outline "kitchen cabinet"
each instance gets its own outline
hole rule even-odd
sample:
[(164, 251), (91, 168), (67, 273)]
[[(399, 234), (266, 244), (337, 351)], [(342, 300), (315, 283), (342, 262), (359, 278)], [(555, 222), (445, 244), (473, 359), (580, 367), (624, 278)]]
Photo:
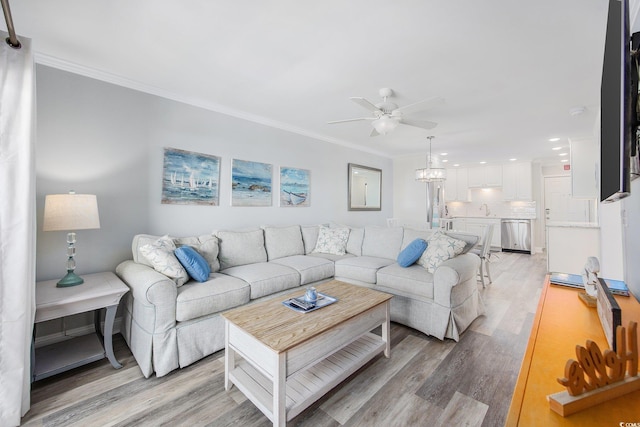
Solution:
[(522, 163), (503, 165), (503, 183), (502, 187), (503, 199), (509, 201), (532, 201), (533, 197), (532, 186), (532, 167), (530, 162), (526, 162)]
[(456, 201), (467, 202), (469, 201), (468, 176), (468, 170), (465, 168), (457, 168), (455, 169), (447, 169), (447, 178), (445, 182), (445, 201)]
[(492, 250), (501, 250), (501, 218), (485, 218), (467, 217), (465, 218), (454, 218), (452, 222), (454, 231), (465, 232), (483, 236), (487, 225), (492, 224), (494, 225), (492, 238), (491, 241), (491, 246)]
[(503, 185), (502, 172), (502, 166), (493, 166), (490, 165), (478, 167), (468, 168), (468, 188), (479, 188), (500, 187)]

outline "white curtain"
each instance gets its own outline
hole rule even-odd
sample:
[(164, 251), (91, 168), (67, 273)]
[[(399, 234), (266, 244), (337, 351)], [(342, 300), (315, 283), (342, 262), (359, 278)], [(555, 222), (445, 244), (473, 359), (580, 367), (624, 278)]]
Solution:
[(16, 426), (20, 424), (20, 419), (30, 408), (30, 351), (35, 309), (35, 141), (35, 86), (34, 63), (30, 40), (20, 37), (21, 49), (13, 49), (5, 41), (9, 34), (0, 31), (0, 426)]

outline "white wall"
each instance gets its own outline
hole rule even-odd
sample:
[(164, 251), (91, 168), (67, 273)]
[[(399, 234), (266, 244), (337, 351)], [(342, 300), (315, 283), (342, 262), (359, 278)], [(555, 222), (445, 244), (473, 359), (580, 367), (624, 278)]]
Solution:
[[(310, 224), (333, 221), (352, 225), (385, 224), (386, 218), (392, 216), (392, 163), (389, 159), (150, 95), (48, 67), (39, 65), (37, 69), (38, 137), (36, 160), (38, 231), (41, 227), (45, 194), (73, 191), (97, 195), (102, 229), (78, 231), (77, 273), (81, 274), (114, 269), (120, 261), (131, 258), (130, 245), (135, 233), (169, 234), (180, 236), (207, 233), (213, 230), (252, 227), (263, 225)], [(164, 146), (221, 156), (220, 206), (161, 205), (162, 164)], [(274, 171), (274, 206), (261, 208), (230, 206), (231, 158), (271, 163)], [(347, 166), (348, 162), (383, 169), (382, 211), (351, 212), (347, 210)], [(64, 232), (37, 232), (37, 280), (60, 278), (64, 273), (66, 245)], [(279, 166), (295, 167), (311, 170), (310, 207), (278, 207)]]
[(624, 253), (623, 261), (624, 265), (624, 279), (630, 289), (640, 302), (640, 202), (640, 178), (631, 182), (631, 195), (620, 202), (622, 213), (624, 220), (622, 224), (623, 235)]

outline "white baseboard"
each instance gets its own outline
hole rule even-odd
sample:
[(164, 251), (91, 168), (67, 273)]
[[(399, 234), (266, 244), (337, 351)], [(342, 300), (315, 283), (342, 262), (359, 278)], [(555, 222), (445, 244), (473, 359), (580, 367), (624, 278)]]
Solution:
[[(41, 347), (71, 339), (75, 337), (96, 333), (93, 323), (92, 324), (86, 325), (76, 328), (58, 332), (36, 338), (35, 343), (35, 348)], [(113, 333), (120, 333), (120, 329), (122, 322), (122, 318), (116, 318), (114, 322)], [(101, 322), (101, 326), (104, 327), (104, 322)]]

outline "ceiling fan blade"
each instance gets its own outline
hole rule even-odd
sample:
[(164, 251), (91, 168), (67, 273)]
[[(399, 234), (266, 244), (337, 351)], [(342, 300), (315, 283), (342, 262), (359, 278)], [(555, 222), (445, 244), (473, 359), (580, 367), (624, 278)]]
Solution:
[(416, 102), (412, 104), (406, 105), (393, 111), (396, 112), (400, 112), (403, 114), (408, 114), (416, 112), (421, 111), (432, 106), (439, 105), (444, 103), (444, 99), (440, 97), (434, 97), (426, 99)]
[(380, 135), (375, 128), (373, 129), (372, 130), (372, 131), (370, 135), (370, 137), (374, 137)]
[(420, 128), (425, 129), (432, 129), (434, 128), (439, 124), (437, 123), (425, 120), (411, 120), (403, 118), (400, 123), (406, 125)]
[(372, 117), (366, 117), (362, 118), (358, 118), (339, 120), (326, 122), (329, 124), (332, 124), (349, 122), (365, 120), (373, 120), (376, 118)]
[(384, 112), (375, 105), (366, 99), (361, 97), (351, 97), (350, 99), (357, 104), (368, 110), (372, 112), (377, 112), (382, 113)]

